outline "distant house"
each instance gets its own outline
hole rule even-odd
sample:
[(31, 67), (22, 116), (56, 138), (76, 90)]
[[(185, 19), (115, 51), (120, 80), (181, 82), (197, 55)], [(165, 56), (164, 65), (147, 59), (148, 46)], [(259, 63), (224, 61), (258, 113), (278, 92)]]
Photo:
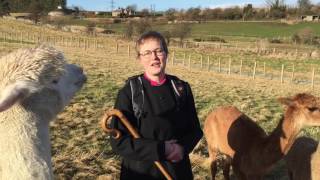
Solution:
[(319, 22), (320, 20), (320, 15), (305, 15), (301, 16), (301, 18), (302, 21), (315, 22)]
[(9, 19), (17, 20), (22, 21), (26, 23), (33, 23), (33, 21), (31, 19), (32, 13), (9, 13), (9, 15), (8, 16), (4, 16), (4, 18)]
[(112, 13), (105, 11), (95, 11), (95, 15), (110, 15)]
[(119, 8), (117, 9), (112, 11), (112, 17), (127, 17), (134, 16), (135, 14), (135, 13), (132, 9), (128, 8)]
[(61, 17), (68, 15), (69, 15), (76, 12), (76, 10), (72, 9), (64, 8), (61, 6), (56, 6), (58, 7), (54, 10), (49, 12), (48, 15), (50, 18)]
[(122, 12), (122, 10), (120, 9), (115, 9), (117, 10), (113, 10), (112, 13), (112, 17), (120, 17)]
[(31, 13), (10, 13), (10, 16), (16, 19), (30, 19), (31, 15)]
[(58, 10), (50, 11), (48, 14), (48, 16), (53, 17), (61, 17), (66, 15), (64, 11), (59, 9)]

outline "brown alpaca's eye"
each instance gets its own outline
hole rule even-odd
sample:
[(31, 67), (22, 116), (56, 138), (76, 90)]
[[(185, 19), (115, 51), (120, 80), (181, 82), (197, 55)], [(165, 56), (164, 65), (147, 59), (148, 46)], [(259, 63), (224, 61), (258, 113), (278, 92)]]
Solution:
[(319, 110), (317, 107), (308, 107), (308, 110), (312, 112)]
[(52, 82), (53, 84), (57, 84), (58, 82), (58, 80), (53, 80)]

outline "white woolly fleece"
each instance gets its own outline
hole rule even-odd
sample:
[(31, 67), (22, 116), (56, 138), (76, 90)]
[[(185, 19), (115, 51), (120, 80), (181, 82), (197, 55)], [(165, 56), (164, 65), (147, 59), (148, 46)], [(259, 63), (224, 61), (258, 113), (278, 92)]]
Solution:
[(74, 65), (67, 64), (61, 52), (53, 48), (45, 46), (40, 46), (36, 48), (18, 50), (0, 58), (0, 179), (7, 180), (42, 180), (53, 179), (51, 160), (51, 154), (49, 130), (49, 123), (63, 108), (70, 100), (77, 91), (79, 91), (86, 79), (81, 68)]

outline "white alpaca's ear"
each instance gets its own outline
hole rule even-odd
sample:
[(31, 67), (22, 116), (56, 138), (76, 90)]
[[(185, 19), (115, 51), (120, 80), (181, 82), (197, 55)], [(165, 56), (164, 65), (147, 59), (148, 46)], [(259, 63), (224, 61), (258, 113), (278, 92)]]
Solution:
[(5, 87), (1, 93), (0, 102), (0, 112), (2, 112), (8, 109), (12, 106), (17, 102), (22, 99), (26, 97), (32, 92), (36, 90), (36, 88), (29, 88), (35, 86), (30, 86), (30, 84), (28, 83), (23, 83), (19, 82), (21, 83), (16, 83), (12, 85)]

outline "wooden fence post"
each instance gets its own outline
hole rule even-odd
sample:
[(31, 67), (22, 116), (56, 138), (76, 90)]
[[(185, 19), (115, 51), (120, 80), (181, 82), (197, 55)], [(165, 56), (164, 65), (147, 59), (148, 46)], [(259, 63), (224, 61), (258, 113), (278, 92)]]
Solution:
[(256, 70), (257, 62), (255, 60), (253, 70), (253, 79), (255, 79)]
[(171, 63), (172, 67), (174, 65), (175, 53), (175, 52), (172, 53)]
[(87, 38), (86, 45), (87, 50), (90, 49), (90, 40), (91, 39)]
[(228, 75), (231, 75), (231, 57), (229, 58), (228, 69)]
[(130, 57), (130, 46), (129, 44), (127, 49), (128, 53), (128, 57)]
[(313, 91), (314, 87), (314, 82), (315, 72), (315, 68), (312, 68), (312, 74), (311, 81), (312, 85), (311, 83), (312, 89)]
[(84, 39), (84, 48), (86, 51), (88, 47), (87, 46), (87, 41), (88, 41), (85, 37)]
[(111, 67), (111, 63), (110, 60), (108, 64), (109, 73), (110, 77), (112, 74), (112, 71), (111, 73), (112, 69)]
[(116, 51), (117, 55), (119, 51), (119, 46), (117, 42), (116, 44)]
[(281, 75), (281, 85), (283, 83), (283, 79), (284, 71), (284, 64), (282, 64)]
[(221, 58), (219, 56), (218, 63), (218, 71), (220, 74), (221, 70)]
[(23, 33), (21, 31), (20, 36), (20, 43), (22, 47), (23, 41)]
[(190, 71), (191, 68), (191, 54), (189, 54), (188, 59), (188, 67)]
[(263, 74), (265, 78), (266, 76), (266, 63), (264, 61), (263, 68)]
[(240, 77), (242, 75), (242, 71), (243, 61), (241, 58), (240, 63), (240, 67), (239, 71)]
[(210, 56), (208, 56), (207, 59), (207, 70), (209, 73), (210, 69)]
[(81, 48), (81, 39), (82, 38), (78, 37), (78, 48)]
[(26, 38), (27, 36), (26, 40), (29, 41), (30, 41), (30, 35), (28, 31), (27, 34)]
[(203, 66), (203, 55), (201, 55), (201, 59), (200, 60), (201, 66), (200, 66), (202, 70)]
[(295, 70), (295, 66), (296, 65), (292, 64), (292, 69), (291, 78), (291, 82), (294, 82), (294, 76)]

